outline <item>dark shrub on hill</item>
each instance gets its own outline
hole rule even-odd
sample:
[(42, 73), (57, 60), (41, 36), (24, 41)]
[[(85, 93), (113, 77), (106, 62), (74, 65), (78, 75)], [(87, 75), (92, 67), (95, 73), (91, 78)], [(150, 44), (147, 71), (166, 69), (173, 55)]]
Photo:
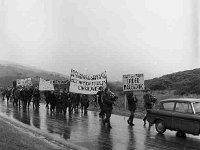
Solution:
[(200, 94), (200, 69), (193, 69), (195, 70), (191, 70), (180, 72), (175, 73), (163, 76), (159, 78), (153, 78), (155, 79), (145, 81), (145, 86), (153, 90), (175, 90), (174, 94), (180, 95), (195, 94)]

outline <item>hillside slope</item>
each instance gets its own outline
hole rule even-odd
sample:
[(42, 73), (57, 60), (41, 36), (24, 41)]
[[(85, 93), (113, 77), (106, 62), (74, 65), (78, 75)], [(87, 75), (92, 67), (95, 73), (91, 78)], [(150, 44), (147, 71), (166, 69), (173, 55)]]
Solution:
[(173, 90), (176, 92), (174, 93), (179, 95), (190, 94), (200, 94), (200, 69), (192, 69), (194, 70), (190, 70), (179, 72), (174, 73), (166, 75), (165, 75), (159, 78), (155, 78), (150, 80), (146, 80), (145, 83), (146, 87), (148, 87), (152, 90)]
[(47, 71), (44, 71), (33, 67), (29, 67), (21, 65), (15, 64), (0, 64), (0, 86), (11, 86), (13, 81), (17, 79), (21, 79), (29, 77), (36, 78), (40, 77), (45, 79), (60, 80), (64, 80), (69, 79), (69, 77), (61, 74)]

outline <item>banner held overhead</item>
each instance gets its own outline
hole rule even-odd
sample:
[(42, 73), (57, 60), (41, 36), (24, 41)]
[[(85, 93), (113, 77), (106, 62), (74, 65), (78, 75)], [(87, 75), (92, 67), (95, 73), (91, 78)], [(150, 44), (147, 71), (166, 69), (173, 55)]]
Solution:
[(25, 87), (26, 86), (32, 86), (32, 83), (31, 78), (27, 78), (23, 79), (16, 79), (16, 84), (17, 88), (19, 86)]
[(107, 78), (106, 71), (100, 74), (94, 75), (88, 75), (82, 74), (75, 70), (71, 69), (70, 82), (70, 86), (69, 91), (74, 93), (87, 94), (96, 94), (98, 91), (100, 86), (105, 87), (106, 87), (107, 82)]
[(43, 80), (45, 79), (40, 78), (39, 86), (39, 90), (42, 91), (53, 91), (54, 89), (54, 88), (53, 84), (49, 81)]

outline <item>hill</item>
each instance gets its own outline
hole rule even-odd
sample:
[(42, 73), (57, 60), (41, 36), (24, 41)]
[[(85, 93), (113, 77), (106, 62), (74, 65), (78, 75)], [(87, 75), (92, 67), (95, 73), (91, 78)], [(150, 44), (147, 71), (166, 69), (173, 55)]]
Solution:
[(56, 80), (64, 80), (69, 79), (69, 77), (58, 73), (41, 70), (34, 67), (29, 67), (17, 64), (7, 63), (1, 63), (0, 61), (0, 86), (11, 86), (13, 81), (17, 79), (21, 79), (29, 77), (34, 78), (38, 78), (40, 77), (45, 79)]
[[(145, 80), (145, 87), (149, 88), (154, 91), (173, 91), (174, 94), (177, 95), (199, 94), (200, 94), (200, 69), (194, 69), (192, 70), (188, 70), (174, 73), (165, 75), (158, 78), (148, 79), (150, 80)], [(123, 91), (122, 87), (123, 83), (121, 82), (108, 82), (108, 85), (113, 92), (122, 93)]]
[(150, 80), (146, 80), (145, 82), (145, 86), (150, 88), (152, 90), (173, 90), (174, 92), (174, 94), (181, 95), (196, 94), (200, 94), (200, 69), (192, 69), (194, 70), (190, 70), (179, 72), (174, 73), (166, 75), (165, 75), (159, 78), (155, 78)]

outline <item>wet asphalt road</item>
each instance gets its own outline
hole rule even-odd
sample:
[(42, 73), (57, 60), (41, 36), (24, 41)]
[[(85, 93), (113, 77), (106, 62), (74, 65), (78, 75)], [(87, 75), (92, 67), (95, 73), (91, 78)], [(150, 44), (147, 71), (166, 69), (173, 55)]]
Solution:
[(21, 109), (12, 106), (12, 103), (7, 103), (7, 101), (0, 100), (0, 114), (6, 114), (10, 119), (19, 121), (33, 128), (37, 128), (43, 131), (43, 132), (47, 132), (66, 140), (67, 141), (80, 146), (93, 150), (130, 150), (134, 149), (143, 150), (164, 150), (189, 149), (193, 150), (196, 149), (200, 149), (200, 140), (199, 136), (188, 135), (188, 133), (186, 138), (176, 137), (176, 132), (171, 131), (167, 131), (162, 135), (159, 134), (158, 135), (153, 125), (152, 127), (147, 126), (143, 126), (143, 121), (139, 119), (134, 119), (135, 126), (131, 127), (127, 125), (127, 117), (112, 115), (111, 119), (112, 129), (109, 129), (102, 124), (101, 120), (98, 116), (98, 112), (93, 112), (89, 111), (87, 115), (82, 114), (81, 112), (74, 114), (69, 115), (69, 114), (64, 115), (60, 114), (58, 115), (50, 113), (48, 109), (46, 109), (44, 104), (41, 104), (39, 110), (34, 110), (30, 106), (30, 110), (24, 113)]

